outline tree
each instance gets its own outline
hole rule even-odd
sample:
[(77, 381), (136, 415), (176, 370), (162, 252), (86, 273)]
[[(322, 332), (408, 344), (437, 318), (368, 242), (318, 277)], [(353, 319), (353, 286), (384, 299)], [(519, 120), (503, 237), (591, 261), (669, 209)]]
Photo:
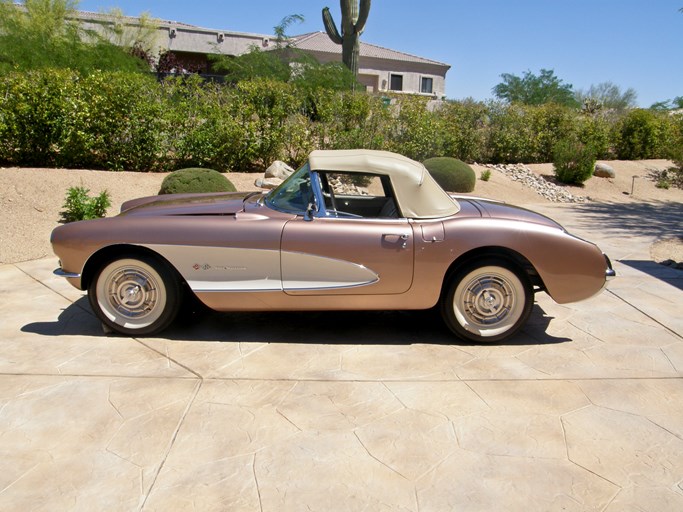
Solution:
[(609, 81), (595, 85), (591, 85), (587, 90), (579, 90), (575, 92), (575, 97), (579, 104), (584, 105), (588, 102), (595, 102), (601, 107), (606, 109), (623, 110), (636, 107), (637, 92), (633, 88), (629, 88), (622, 93), (620, 87)]
[(145, 62), (131, 56), (127, 49), (121, 48), (96, 33), (82, 29), (76, 15), (77, 2), (73, 0), (24, 0), (23, 5), (15, 4), (10, 0), (0, 0), (0, 74), (14, 69), (20, 71), (45, 68), (70, 68), (86, 74), (96, 69), (105, 70), (144, 70), (146, 66)]
[(683, 109), (683, 96), (678, 96), (674, 98), (667, 100), (657, 102), (651, 105), (650, 108), (652, 110), (672, 110)]
[(496, 97), (511, 103), (520, 103), (530, 105), (538, 105), (552, 103), (575, 107), (579, 105), (574, 96), (571, 84), (564, 84), (562, 80), (555, 76), (553, 70), (541, 69), (538, 76), (527, 70), (522, 77), (507, 73), (501, 75), (503, 81), (494, 87), (492, 91)]
[(215, 70), (224, 73), (230, 82), (235, 83), (253, 78), (268, 78), (288, 82), (292, 75), (292, 71), (288, 61), (289, 47), (286, 43), (289, 39), (286, 33), (287, 28), (294, 22), (304, 22), (304, 16), (297, 14), (287, 16), (281, 20), (280, 24), (274, 27), (274, 32), (276, 36), (276, 45), (274, 50), (264, 51), (253, 45), (247, 53), (234, 57), (225, 55), (209, 56)]

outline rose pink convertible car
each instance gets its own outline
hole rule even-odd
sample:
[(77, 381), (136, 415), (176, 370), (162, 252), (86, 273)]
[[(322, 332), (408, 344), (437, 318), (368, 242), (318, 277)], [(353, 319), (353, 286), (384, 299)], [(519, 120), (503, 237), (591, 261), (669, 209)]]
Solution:
[(93, 310), (106, 326), (125, 335), (148, 335), (165, 329), (179, 312), (184, 294), (193, 294), (207, 306), (217, 311), (423, 309), (439, 306), (445, 323), (456, 335), (474, 342), (499, 341), (514, 334), (529, 317), (536, 291), (545, 291), (559, 304), (587, 299), (602, 290), (607, 279), (615, 275), (608, 258), (593, 244), (569, 234), (557, 223), (539, 214), (491, 200), (449, 195), (437, 184), (422, 164), (393, 153), (366, 150), (314, 151), (307, 162), (278, 187), (268, 193), (214, 193), (147, 197), (123, 203), (119, 216), (64, 225), (52, 231), (52, 244), (62, 267), (54, 272), (87, 293)]

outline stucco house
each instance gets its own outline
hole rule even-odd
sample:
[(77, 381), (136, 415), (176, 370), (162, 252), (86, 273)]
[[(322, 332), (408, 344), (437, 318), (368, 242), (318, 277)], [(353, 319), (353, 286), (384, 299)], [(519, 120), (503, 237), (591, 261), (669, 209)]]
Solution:
[[(359, 80), (370, 91), (387, 91), (426, 95), (440, 99), (444, 97), (446, 74), (451, 67), (446, 64), (360, 41)], [(292, 37), (289, 41), (289, 45), (307, 53), (316, 58), (320, 63), (341, 62), (341, 46), (332, 42), (325, 32), (315, 32)]]
[[(392, 92), (425, 95), (436, 99), (444, 98), (446, 74), (451, 67), (447, 64), (360, 41), (359, 80), (370, 92)], [(266, 51), (275, 48), (275, 36), (205, 28), (179, 22), (154, 19), (153, 23), (156, 27), (155, 54), (161, 51), (170, 51), (175, 55), (179, 64), (189, 69), (211, 73), (211, 65), (206, 55), (217, 54), (236, 56), (246, 53), (253, 47)], [(324, 32), (314, 32), (292, 37), (288, 41), (289, 45), (313, 56), (321, 63), (341, 61), (341, 46), (334, 44)], [(133, 29), (141, 23), (139, 18), (81, 11), (77, 14), (84, 28), (103, 32), (103, 26), (118, 24)]]

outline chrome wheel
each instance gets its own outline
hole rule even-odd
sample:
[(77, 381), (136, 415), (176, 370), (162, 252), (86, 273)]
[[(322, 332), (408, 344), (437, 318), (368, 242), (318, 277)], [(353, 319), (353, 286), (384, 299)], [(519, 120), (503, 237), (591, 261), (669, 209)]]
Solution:
[(111, 262), (102, 267), (89, 289), (89, 296), (91, 305), (102, 321), (114, 330), (126, 334), (149, 334), (160, 330), (167, 326), (176, 314), (179, 295), (179, 288), (168, 269), (150, 258), (123, 258)]
[(442, 305), (444, 317), (450, 328), (459, 335), (473, 341), (497, 341), (512, 335), (527, 319), (533, 305), (531, 285), (526, 275), (505, 262), (496, 262), (496, 264), (485, 264), (481, 266), (471, 265), (456, 274)]

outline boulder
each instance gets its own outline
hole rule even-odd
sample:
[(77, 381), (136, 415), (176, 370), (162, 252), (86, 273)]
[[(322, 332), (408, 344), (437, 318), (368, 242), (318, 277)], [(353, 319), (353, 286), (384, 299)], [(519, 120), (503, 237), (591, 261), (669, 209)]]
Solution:
[(292, 174), (295, 170), (291, 167), (282, 161), (276, 160), (268, 168), (265, 172), (265, 178), (274, 178), (284, 180)]
[(594, 172), (594, 176), (606, 178), (615, 178), (615, 172), (613, 168), (607, 164), (603, 163), (596, 163)]

